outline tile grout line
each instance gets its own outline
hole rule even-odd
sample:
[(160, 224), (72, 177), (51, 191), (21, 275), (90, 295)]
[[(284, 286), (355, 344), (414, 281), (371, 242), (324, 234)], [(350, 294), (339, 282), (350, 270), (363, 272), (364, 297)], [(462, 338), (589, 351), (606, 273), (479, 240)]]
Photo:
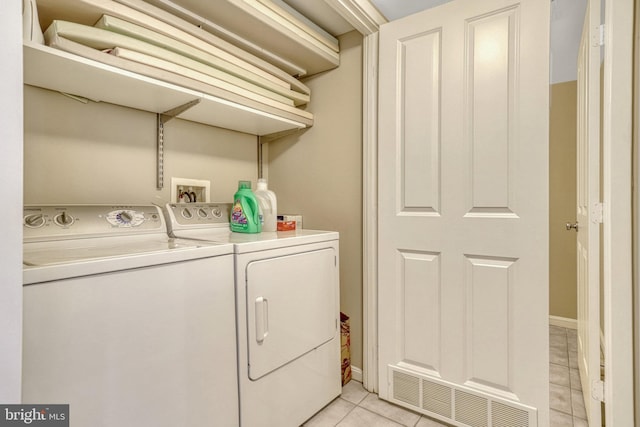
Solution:
[(358, 407), (370, 413), (385, 419), (390, 421), (394, 423), (399, 425), (403, 425), (401, 423), (386, 416), (373, 411), (366, 408), (358, 405)]
[[(565, 328), (565, 341), (566, 347), (567, 365), (570, 375), (571, 365), (570, 356), (569, 352), (568, 343), (568, 329)], [(573, 408), (573, 394), (571, 391), (571, 381), (569, 384), (569, 397), (570, 407), (571, 425), (574, 426), (573, 417), (574, 419)]]
[[(354, 404), (355, 405), (339, 420), (338, 421), (335, 425), (337, 427), (354, 409), (360, 405), (358, 404)], [(344, 399), (341, 398), (343, 397), (338, 397), (341, 399), (345, 401), (346, 402), (351, 403), (353, 404), (353, 402), (349, 402), (348, 400)]]
[[(371, 395), (376, 393), (369, 393), (362, 399), (361, 399), (359, 403), (354, 406), (340, 421), (341, 422), (350, 413), (356, 408), (358, 407), (370, 413), (383, 418), (392, 422), (399, 425), (405, 425), (398, 421), (376, 412), (365, 407), (360, 405)], [(416, 427), (423, 415), (417, 412), (418, 418), (413, 425), (408, 427)], [(401, 408), (408, 410), (409, 409), (398, 406)]]

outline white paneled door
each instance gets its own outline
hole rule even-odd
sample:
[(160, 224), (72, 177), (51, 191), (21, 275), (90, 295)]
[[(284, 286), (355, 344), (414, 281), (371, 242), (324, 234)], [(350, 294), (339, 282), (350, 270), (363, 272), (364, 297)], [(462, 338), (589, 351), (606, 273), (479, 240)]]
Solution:
[(548, 426), (548, 220), (549, 2), (537, 0), (457, 0), (382, 26), (380, 31), (379, 162), (379, 397), (460, 426), (485, 427), (519, 427)]
[(601, 0), (589, 0), (586, 12), (578, 59), (578, 86), (577, 169), (577, 223), (575, 229), (577, 233), (578, 355), (580, 376), (586, 412), (590, 425), (597, 425), (601, 423), (601, 403), (603, 392), (600, 376), (600, 226), (602, 219), (602, 206), (600, 202), (600, 68), (601, 64), (600, 29)]

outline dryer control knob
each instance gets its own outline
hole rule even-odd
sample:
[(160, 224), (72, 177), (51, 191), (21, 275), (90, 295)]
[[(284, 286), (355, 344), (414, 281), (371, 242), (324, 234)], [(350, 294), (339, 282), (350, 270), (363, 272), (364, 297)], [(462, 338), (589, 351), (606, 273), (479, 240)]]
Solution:
[(187, 219), (192, 219), (193, 215), (191, 211), (187, 208), (184, 208), (181, 213), (184, 218)]
[(198, 216), (202, 218), (207, 218), (208, 214), (206, 210), (202, 208), (198, 209)]

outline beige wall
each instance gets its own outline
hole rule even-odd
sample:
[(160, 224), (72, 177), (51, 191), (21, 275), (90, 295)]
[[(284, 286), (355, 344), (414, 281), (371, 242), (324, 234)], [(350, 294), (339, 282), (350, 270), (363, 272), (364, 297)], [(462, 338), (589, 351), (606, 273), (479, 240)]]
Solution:
[[(165, 126), (165, 190), (156, 190), (156, 157), (155, 114), (102, 103), (82, 103), (56, 92), (25, 86), (24, 202), (28, 204), (49, 203), (165, 203), (170, 197), (170, 177), (212, 180), (211, 200), (231, 201), (239, 179), (257, 180), (257, 149), (255, 136), (173, 119)], [(341, 65), (337, 69), (310, 77), (304, 81), (312, 90), (312, 100), (308, 108), (315, 116), (315, 126), (301, 134), (270, 143), (267, 151), (269, 187), (277, 193), (279, 213), (303, 213), (306, 228), (336, 230), (340, 232), (341, 280), (341, 310), (351, 317), (352, 364), (362, 368), (362, 88), (362, 38), (356, 31), (341, 37)]]
[(56, 92), (25, 86), (24, 161), (24, 201), (29, 204), (50, 203), (164, 203), (170, 199), (170, 177), (176, 177), (211, 180), (211, 200), (231, 202), (239, 179), (249, 179), (255, 182), (257, 178), (257, 160), (256, 137), (248, 135), (176, 119), (165, 124), (165, 189), (156, 190), (156, 116), (150, 113), (104, 103), (81, 103)]
[(358, 33), (352, 32), (340, 37), (341, 53), (341, 63), (338, 69), (310, 77), (304, 81), (313, 91), (309, 108), (315, 114), (315, 125), (303, 133), (287, 137), (269, 144), (268, 157), (268, 172), (269, 186), (278, 196), (278, 212), (304, 214), (304, 228), (336, 230), (340, 232), (340, 252), (341, 310), (350, 317), (352, 365), (362, 368), (362, 37)]
[(550, 209), (549, 213), (550, 237), (550, 315), (573, 319), (577, 319), (576, 255), (576, 231), (566, 231), (565, 222), (575, 222), (576, 216), (576, 81), (555, 84), (551, 86), (550, 131)]

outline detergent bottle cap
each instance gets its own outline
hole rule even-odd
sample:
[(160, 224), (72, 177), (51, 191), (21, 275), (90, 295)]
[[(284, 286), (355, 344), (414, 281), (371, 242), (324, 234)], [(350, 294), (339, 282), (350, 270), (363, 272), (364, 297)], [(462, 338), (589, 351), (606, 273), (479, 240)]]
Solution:
[(267, 190), (267, 180), (263, 178), (259, 178), (257, 182), (257, 190)]
[(238, 190), (245, 189), (251, 189), (251, 181), (246, 181), (240, 180), (238, 183)]

